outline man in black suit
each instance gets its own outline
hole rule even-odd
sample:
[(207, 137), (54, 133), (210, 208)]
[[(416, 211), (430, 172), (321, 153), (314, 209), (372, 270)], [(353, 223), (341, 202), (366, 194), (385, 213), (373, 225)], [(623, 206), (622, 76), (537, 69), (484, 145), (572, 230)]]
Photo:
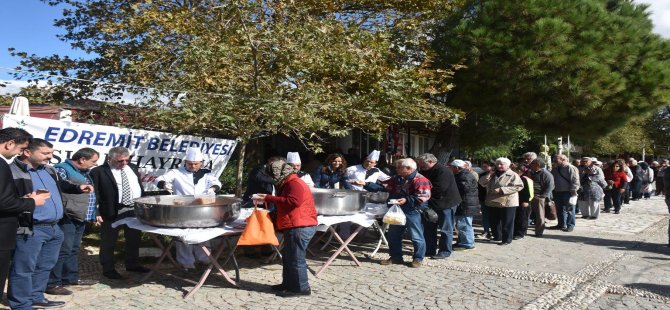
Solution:
[[(32, 213), (36, 205), (41, 207), (50, 196), (50, 193), (37, 194), (33, 192), (25, 197), (18, 197), (16, 186), (13, 181), (13, 176), (7, 163), (4, 159), (0, 159), (0, 239), (3, 240), (0, 244), (0, 301), (4, 291), (4, 287), (8, 274), (12, 251), (15, 247), (18, 224), (18, 217), (20, 213), (27, 212)], [(23, 151), (32, 140), (32, 136), (23, 129), (15, 128), (5, 128), (0, 131), (0, 153), (5, 159), (9, 159), (23, 152)]]
[(125, 243), (125, 267), (127, 271), (138, 272), (148, 272), (149, 269), (139, 264), (139, 248), (141, 235), (140, 231), (130, 228), (126, 224), (115, 228), (111, 226), (114, 221), (128, 217), (134, 217), (133, 199), (141, 197), (144, 193), (141, 183), (137, 166), (129, 164), (130, 155), (129, 150), (123, 147), (115, 147), (109, 150), (105, 164), (91, 170), (90, 174), (93, 181), (98, 205), (97, 220), (101, 225), (101, 241), (99, 257), (103, 270), (103, 275), (110, 279), (119, 279), (123, 277), (115, 270), (114, 251), (115, 245), (118, 235), (119, 229), (124, 229)]

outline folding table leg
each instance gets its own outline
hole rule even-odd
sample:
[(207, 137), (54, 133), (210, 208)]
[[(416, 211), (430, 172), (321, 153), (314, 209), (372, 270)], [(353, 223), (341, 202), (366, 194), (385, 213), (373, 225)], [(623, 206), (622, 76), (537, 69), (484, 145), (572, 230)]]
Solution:
[(372, 225), (379, 231), (380, 235), (380, 239), (379, 239), (376, 247), (373, 251), (369, 256), (370, 257), (374, 257), (380, 248), (382, 244), (385, 244), (388, 248), (388, 242), (386, 238), (385, 237), (385, 232), (388, 228), (388, 224), (384, 223), (382, 228), (380, 227), (376, 221)]
[(170, 254), (170, 250), (173, 245), (174, 245), (175, 241), (171, 240), (167, 247), (164, 247), (160, 241), (153, 235), (151, 235), (158, 246), (163, 249), (163, 252), (156, 263), (150, 268), (151, 270), (143, 276), (140, 280), (142, 282), (146, 281), (153, 273), (153, 272), (158, 270), (162, 262), (166, 257), (170, 257), (171, 260), (176, 264), (172, 258)]
[(348, 245), (356, 236), (362, 229), (364, 227), (359, 225), (353, 233), (344, 241), (341, 238), (333, 228), (329, 227), (333, 235), (341, 244), (341, 245), (336, 251), (322, 266), (315, 274), (317, 278), (333, 261), (344, 249), (345, 249), (357, 266), (361, 266), (361, 263), (357, 259), (353, 253), (348, 247)]
[(200, 247), (210, 260), (210, 263), (207, 268), (203, 273), (194, 288), (185, 295), (184, 298), (185, 299), (193, 295), (199, 290), (206, 280), (214, 267), (216, 267), (219, 272), (224, 278), (228, 282), (234, 286), (238, 288), (238, 284), (230, 278), (223, 268), (219, 265), (217, 260), (219, 256), (223, 251), (225, 244), (221, 244), (213, 256), (211, 251), (204, 245), (199, 243)]

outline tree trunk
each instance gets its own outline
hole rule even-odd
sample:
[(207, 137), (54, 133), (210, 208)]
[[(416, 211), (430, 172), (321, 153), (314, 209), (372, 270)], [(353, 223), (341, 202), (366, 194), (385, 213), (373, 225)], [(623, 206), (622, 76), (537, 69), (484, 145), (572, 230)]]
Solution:
[(247, 143), (242, 141), (238, 143), (239, 149), (239, 153), (237, 165), (236, 183), (235, 192), (235, 197), (242, 197), (243, 193), (243, 178), (245, 158), (246, 148)]
[(442, 124), (440, 129), (436, 137), (433, 145), (429, 151), (438, 158), (438, 163), (443, 164), (448, 164), (449, 159), (453, 151), (456, 146), (458, 139), (458, 127), (450, 123), (446, 122)]

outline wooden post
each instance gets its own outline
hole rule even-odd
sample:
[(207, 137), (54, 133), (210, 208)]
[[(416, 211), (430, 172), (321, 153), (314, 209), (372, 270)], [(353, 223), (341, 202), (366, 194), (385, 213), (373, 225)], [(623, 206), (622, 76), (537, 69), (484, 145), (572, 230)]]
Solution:
[(242, 197), (243, 193), (242, 191), (243, 185), (242, 183), (243, 179), (244, 166), (245, 158), (246, 142), (240, 141), (238, 145), (239, 149), (239, 153), (237, 165), (236, 181), (235, 192), (235, 197)]

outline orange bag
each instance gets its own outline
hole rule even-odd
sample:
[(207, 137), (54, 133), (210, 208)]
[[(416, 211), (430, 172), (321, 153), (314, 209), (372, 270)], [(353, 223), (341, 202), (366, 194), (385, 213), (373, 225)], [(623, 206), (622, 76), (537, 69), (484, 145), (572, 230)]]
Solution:
[(238, 241), (237, 245), (263, 245), (268, 244), (278, 246), (279, 242), (276, 236), (272, 221), (267, 210), (260, 210), (255, 207), (251, 214), (247, 220), (247, 224)]

